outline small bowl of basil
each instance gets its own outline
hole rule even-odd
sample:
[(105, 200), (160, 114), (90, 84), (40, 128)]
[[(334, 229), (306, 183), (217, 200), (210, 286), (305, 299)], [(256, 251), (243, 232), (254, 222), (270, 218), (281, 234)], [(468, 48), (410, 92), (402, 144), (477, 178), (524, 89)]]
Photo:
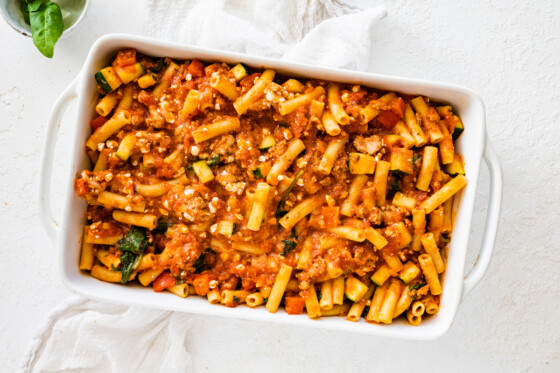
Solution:
[(85, 16), (89, 0), (0, 0), (0, 12), (8, 24), (15, 30), (23, 35), (33, 38), (33, 42), (41, 53), (47, 57), (52, 58), (55, 44), (60, 37), (66, 36), (74, 30), (77, 25)]

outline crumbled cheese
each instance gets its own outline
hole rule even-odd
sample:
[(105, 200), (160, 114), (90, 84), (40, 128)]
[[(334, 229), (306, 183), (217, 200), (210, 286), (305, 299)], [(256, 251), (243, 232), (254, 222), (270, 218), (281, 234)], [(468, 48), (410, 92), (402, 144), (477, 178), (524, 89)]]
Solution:
[(98, 151), (102, 151), (105, 146), (105, 143), (102, 142), (98, 144), (97, 147)]
[(186, 80), (188, 81), (192, 80), (192, 76), (189, 72), (186, 76)]
[(217, 280), (213, 280), (209, 282), (209, 288), (211, 289), (215, 289), (218, 285), (219, 284)]
[(274, 98), (274, 93), (270, 91), (268, 91), (265, 96), (267, 101), (272, 101)]
[(187, 197), (192, 197), (194, 194), (194, 190), (189, 188), (187, 188), (186, 190), (185, 188), (184, 195)]
[(279, 180), (277, 181), (281, 181), (285, 179), (285, 176), (283, 175), (279, 175), (277, 179)]
[(197, 156), (199, 154), (200, 150), (201, 149), (197, 146), (193, 146), (195, 145), (191, 146), (191, 150), (190, 151), (193, 156)]
[(129, 212), (133, 210), (132, 209), (131, 207), (127, 205), (125, 208), (125, 211)]
[(236, 270), (238, 271), (242, 271), (245, 270), (245, 266), (242, 264), (240, 264), (236, 266)]
[(266, 161), (266, 157), (263, 155), (262, 155), (258, 158), (260, 162), (264, 162)]

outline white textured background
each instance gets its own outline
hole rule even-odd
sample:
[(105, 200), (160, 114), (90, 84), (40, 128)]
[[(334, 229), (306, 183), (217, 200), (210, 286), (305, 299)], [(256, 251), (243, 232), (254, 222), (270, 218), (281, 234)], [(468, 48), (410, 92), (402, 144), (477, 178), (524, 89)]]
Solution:
[[(358, 371), (509, 371), (560, 372), (560, 258), (560, 149), (558, 142), (560, 135), (560, 3), (556, 1), (477, 1), (461, 4), (435, 1), (380, 1), (388, 7), (388, 17), (375, 27), (369, 71), (456, 83), (469, 87), (481, 95), (487, 107), (488, 134), (501, 161), (504, 173), (504, 196), (500, 228), (493, 258), (487, 275), (462, 305), (450, 332), (435, 342), (414, 342), (198, 316), (184, 343), (193, 355), (195, 371), (257, 370)], [(96, 38), (108, 32), (142, 33), (135, 1), (91, 0), (88, 16), (73, 34), (58, 43), (53, 61), (40, 56), (30, 40), (18, 35), (0, 20), (0, 234), (2, 241), (0, 269), (0, 372), (10, 372), (17, 366), (32, 335), (47, 313), (70, 294), (61, 284), (50, 245), (39, 221), (37, 202), (37, 181), (47, 115), (56, 97), (77, 74), (89, 48)], [(472, 230), (468, 266), (474, 262), (486, 211), (488, 174), (483, 166)], [(55, 169), (61, 170), (64, 165), (64, 139), (60, 143)], [(63, 129), (73, 124), (67, 119), (63, 125)]]

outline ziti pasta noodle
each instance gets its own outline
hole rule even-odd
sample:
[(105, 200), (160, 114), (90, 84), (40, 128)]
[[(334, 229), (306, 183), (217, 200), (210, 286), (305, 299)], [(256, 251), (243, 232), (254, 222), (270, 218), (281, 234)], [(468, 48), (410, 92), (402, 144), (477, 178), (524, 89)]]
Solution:
[(81, 172), (75, 181), (75, 192), (88, 202), (79, 267), (99, 280), (125, 284), (133, 281), (180, 297), (201, 296), (216, 305), (262, 307), (273, 313), (306, 314), (310, 318), (338, 315), (356, 321), (388, 324), (399, 318), (415, 325), (438, 312), (446, 265), (445, 248), (453, 229), (452, 200), (467, 182), (461, 157), (453, 143), (463, 123), (450, 106), (438, 107), (429, 98), (389, 92), (356, 85), (284, 76), (271, 69), (250, 69), (245, 66), (144, 56), (131, 49), (119, 51), (111, 67), (95, 74), (100, 94), (90, 136), (83, 146), (94, 166)]

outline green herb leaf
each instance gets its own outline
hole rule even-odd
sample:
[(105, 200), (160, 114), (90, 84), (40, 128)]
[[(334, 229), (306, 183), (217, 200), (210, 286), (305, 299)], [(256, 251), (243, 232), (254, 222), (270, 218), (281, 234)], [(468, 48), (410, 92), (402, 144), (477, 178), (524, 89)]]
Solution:
[(128, 233), (117, 243), (118, 247), (121, 252), (130, 252), (136, 254), (142, 253), (149, 244), (149, 239), (144, 230), (136, 226), (132, 226)]
[(284, 194), (277, 207), (276, 211), (275, 216), (277, 220), (284, 216), (284, 215), (288, 212), (284, 210), (284, 206), (291, 191), (296, 184), (298, 179), (303, 175), (303, 170), (300, 170), (295, 176), (293, 181), (292, 182), (288, 187), (284, 193)]
[(258, 169), (253, 170), (253, 174), (255, 178), (259, 179), (263, 178), (263, 177), (260, 167), (256, 168)]
[(234, 222), (232, 226), (232, 231), (231, 235), (235, 234), (238, 230), (238, 224)]
[(450, 242), (450, 238), (447, 237), (442, 235), (440, 237), (441, 241), (446, 243), (449, 242)]
[(24, 0), (20, 0), (19, 5), (20, 3), (20, 9), (24, 18), (25, 21), (29, 26), (30, 22), (28, 6), (28, 1)]
[(32, 12), (37, 11), (42, 4), (43, 4), (43, 0), (35, 0), (31, 1), (27, 1), (27, 11)]
[(416, 164), (416, 161), (420, 158), (422, 157), (418, 154), (414, 154), (413, 157), (413, 161), (412, 159), (413, 164)]
[(421, 288), (427, 284), (425, 283), (414, 283), (416, 284), (409, 285), (409, 290), (417, 290)]
[(210, 248), (206, 248), (204, 252), (202, 252), (193, 264), (193, 268), (195, 269), (195, 275), (211, 269), (214, 267), (216, 259), (215, 256), (215, 251)]
[(166, 220), (162, 217), (161, 216), (158, 220), (158, 223), (156, 227), (152, 232), (155, 234), (165, 234), (169, 227), (173, 226), (173, 222), (168, 220)]
[[(58, 4), (48, 1), (39, 6), (36, 11), (32, 11), (29, 16), (32, 33), (33, 41), (35, 45), (43, 55), (49, 58), (52, 58), (55, 44), (63, 33), (64, 25), (60, 8)], [(37, 2), (33, 2), (33, 6), (35, 6)]]
[(282, 241), (284, 244), (284, 248), (281, 254), (283, 256), (285, 256), (295, 249), (297, 245), (297, 236), (293, 235), (291, 235), (291, 239), (283, 240)]
[(281, 122), (277, 125), (280, 127), (287, 128), (288, 126), (289, 125), (285, 122)]
[(121, 255), (120, 260), (120, 265), (117, 270), (121, 272), (121, 283), (126, 284), (129, 280), (131, 276), (133, 271), (138, 265), (142, 256), (140, 253), (140, 255), (127, 251)]
[(213, 157), (209, 160), (206, 162), (208, 166), (212, 167), (218, 165), (220, 162), (220, 156), (219, 154)]

